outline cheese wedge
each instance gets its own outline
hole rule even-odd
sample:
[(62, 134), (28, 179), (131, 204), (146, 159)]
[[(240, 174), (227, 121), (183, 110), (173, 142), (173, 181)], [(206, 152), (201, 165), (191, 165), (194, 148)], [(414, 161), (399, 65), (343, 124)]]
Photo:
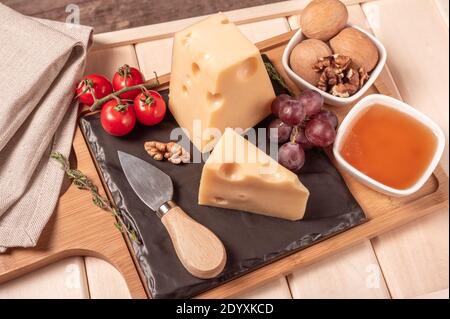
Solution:
[[(270, 114), (270, 105), (275, 97), (274, 91), (267, 73), (259, 51), (224, 14), (219, 13), (175, 34), (173, 45), (172, 68), (171, 72), (170, 87), (169, 107), (180, 127), (184, 128), (187, 134), (195, 146), (202, 152), (210, 151), (218, 140), (215, 136), (220, 135), (228, 127), (246, 129), (252, 127)], [(214, 135), (210, 129), (217, 129), (219, 134)]]
[(226, 129), (225, 133), (218, 142), (203, 168), (199, 191), (199, 204), (240, 210), (295, 221), (303, 218), (309, 195), (309, 191), (300, 181), (297, 175), (286, 169), (257, 147), (238, 134), (232, 129)]

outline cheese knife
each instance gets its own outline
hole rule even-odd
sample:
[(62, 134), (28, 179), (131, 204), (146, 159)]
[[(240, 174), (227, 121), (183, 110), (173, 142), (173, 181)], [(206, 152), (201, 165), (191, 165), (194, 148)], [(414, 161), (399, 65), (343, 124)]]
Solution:
[(132, 188), (139, 198), (160, 217), (162, 223), (165, 227), (170, 237), (176, 253), (179, 259), (188, 272), (194, 276), (202, 279), (213, 278), (220, 274), (223, 270), (226, 263), (226, 251), (221, 241), (213, 232), (190, 217), (172, 200), (173, 194), (173, 186), (171, 178), (166, 174), (154, 166), (147, 162), (132, 155), (118, 151), (118, 155), (122, 168), (127, 179)]

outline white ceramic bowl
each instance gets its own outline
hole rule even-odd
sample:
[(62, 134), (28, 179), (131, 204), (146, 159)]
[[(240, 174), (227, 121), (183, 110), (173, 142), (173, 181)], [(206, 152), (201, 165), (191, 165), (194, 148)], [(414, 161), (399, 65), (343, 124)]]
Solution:
[(284, 51), (282, 58), (282, 64), (289, 77), (298, 86), (303, 89), (310, 89), (315, 90), (322, 94), (326, 103), (331, 105), (340, 106), (351, 104), (359, 100), (372, 85), (380, 74), (386, 62), (387, 56), (386, 50), (380, 41), (366, 31), (350, 23), (348, 26), (357, 29), (365, 34), (373, 41), (379, 52), (379, 60), (377, 66), (371, 71), (369, 79), (361, 89), (355, 94), (347, 98), (337, 97), (326, 92), (322, 91), (299, 76), (291, 69), (289, 61), (291, 53), (295, 46), (306, 38), (303, 34), (301, 29), (299, 29), (289, 42)]
[[(338, 130), (333, 149), (333, 152), (338, 164), (345, 170), (361, 182), (366, 185), (380, 192), (393, 196), (400, 197), (407, 196), (416, 192), (421, 188), (431, 175), (438, 164), (443, 152), (445, 145), (445, 137), (441, 128), (431, 119), (422, 113), (405, 103), (387, 96), (375, 94), (367, 96), (357, 103), (348, 114), (342, 122)], [(419, 121), (429, 128), (435, 134), (437, 141), (437, 146), (433, 157), (428, 167), (423, 174), (414, 185), (407, 189), (396, 189), (385, 185), (369, 177), (354, 167), (345, 160), (340, 153), (342, 142), (353, 123), (366, 109), (375, 104), (381, 104), (392, 108), (402, 112), (410, 116)]]

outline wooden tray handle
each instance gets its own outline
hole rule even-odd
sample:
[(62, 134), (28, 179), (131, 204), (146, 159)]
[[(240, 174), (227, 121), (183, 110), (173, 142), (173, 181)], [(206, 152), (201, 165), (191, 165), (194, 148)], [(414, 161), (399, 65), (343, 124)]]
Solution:
[(200, 224), (187, 215), (179, 206), (175, 206), (162, 216), (161, 221), (166, 228), (172, 241), (176, 252), (183, 265), (193, 276), (204, 279), (213, 278), (220, 274), (224, 269), (226, 262), (226, 251), (222, 243), (218, 237), (206, 227)]

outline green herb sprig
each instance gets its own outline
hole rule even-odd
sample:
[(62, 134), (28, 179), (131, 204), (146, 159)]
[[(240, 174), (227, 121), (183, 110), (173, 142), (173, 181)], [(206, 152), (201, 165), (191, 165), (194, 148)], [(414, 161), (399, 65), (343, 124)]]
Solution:
[(83, 173), (79, 170), (70, 168), (70, 165), (68, 161), (61, 153), (57, 152), (51, 152), (51, 158), (57, 161), (61, 164), (61, 168), (65, 171), (66, 174), (72, 181), (77, 188), (82, 190), (86, 190), (90, 192), (92, 196), (92, 200), (95, 205), (106, 211), (109, 211), (116, 218), (115, 227), (123, 233), (127, 233), (130, 239), (138, 244), (142, 244), (139, 239), (135, 230), (124, 222), (123, 217), (119, 210), (113, 206), (107, 198), (100, 195), (97, 186)]
[(280, 75), (272, 64), (268, 62), (265, 62), (265, 67), (268, 74), (271, 79), (277, 82), (287, 91), (290, 96), (296, 96), (288, 86), (284, 80)]

